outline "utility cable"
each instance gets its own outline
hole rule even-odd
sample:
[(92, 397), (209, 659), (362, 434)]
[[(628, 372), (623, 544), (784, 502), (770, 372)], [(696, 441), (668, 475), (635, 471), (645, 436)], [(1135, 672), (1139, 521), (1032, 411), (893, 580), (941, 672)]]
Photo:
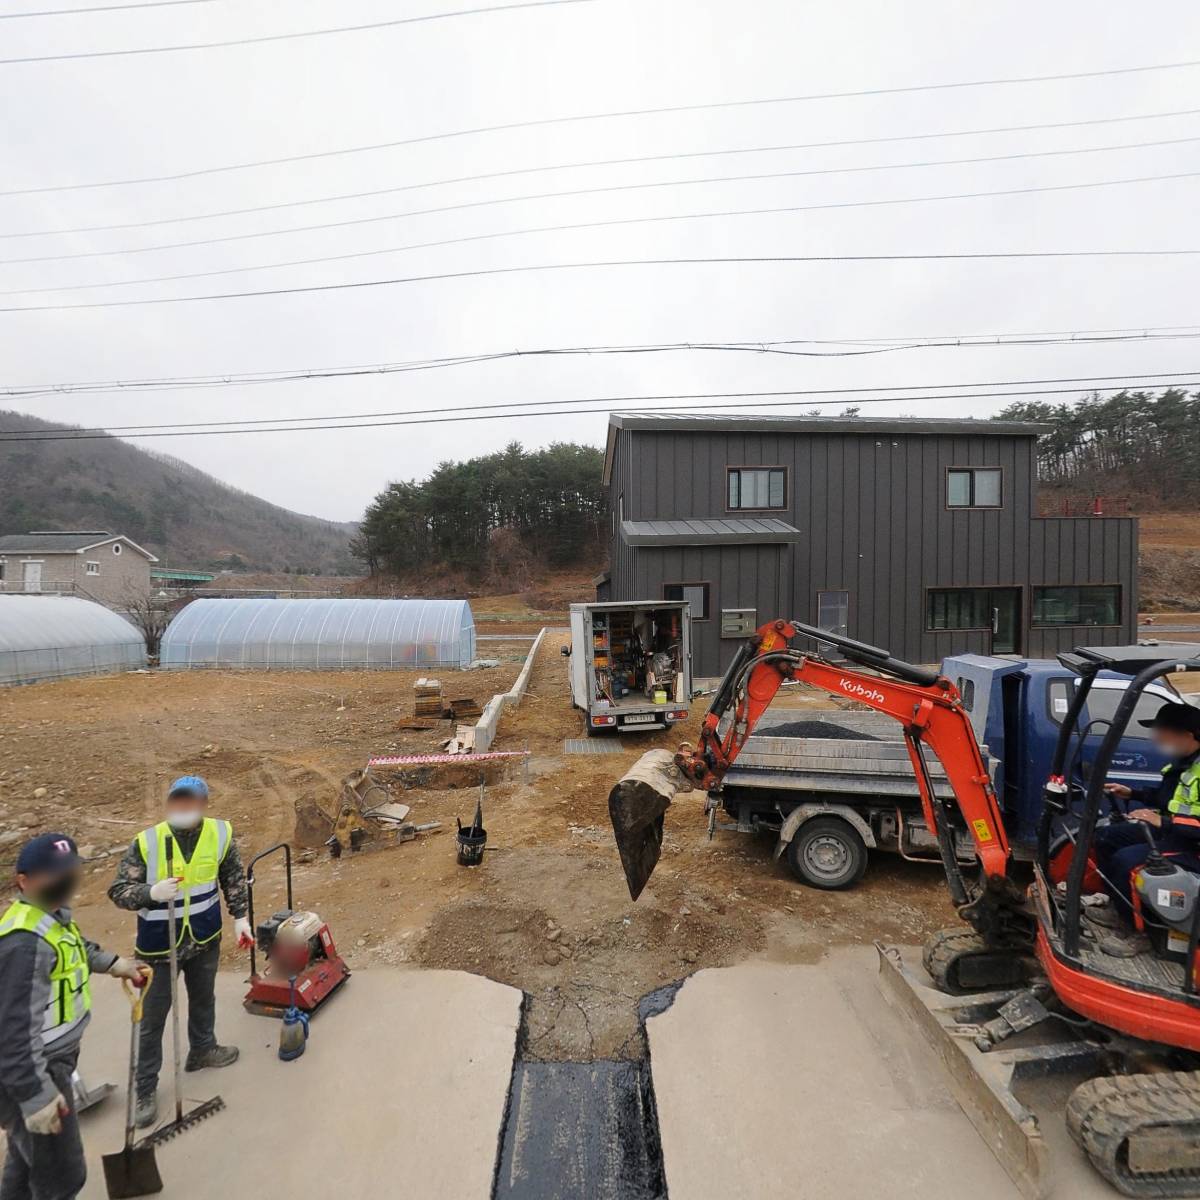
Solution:
[[(454, 204), (291, 227), (146, 246), (0, 259), (0, 265), (60, 261), (132, 255), (351, 227), (491, 207), (499, 205), (668, 188), (820, 176), (965, 165), (1070, 156), (1200, 143), (1200, 135), (1177, 138), (1106, 146), (1012, 153), (1003, 155), (927, 160), (914, 162), (830, 168), (813, 168), (759, 173), (723, 175), (605, 185), (461, 202)], [(109, 229), (143, 228), (201, 218), (190, 217), (113, 226), (0, 234), (0, 239), (100, 232)], [(427, 183), (382, 190), (377, 194), (437, 186)], [(1077, 188), (1108, 185), (1106, 181), (1061, 186)], [(361, 194), (326, 198), (332, 200), (364, 198)], [(845, 207), (854, 207), (860, 202), (846, 202)], [(973, 196), (997, 193), (969, 193)], [(235, 212), (215, 215), (243, 215)], [(1139, 179), (1116, 182), (1143, 182)], [(286, 204), (267, 208), (292, 207)]]
[(958, 262), (1155, 257), (1192, 257), (1200, 255), (1200, 249), (1185, 248), (1088, 250), (832, 255), (707, 256), (668, 258), (601, 260), (521, 265), (378, 279), (235, 292), (44, 305), (0, 306), (0, 314), (9, 313), (87, 310), (322, 293), (455, 280), (547, 272), (651, 266), (850, 263), (887, 262)]
[[(1198, 171), (1112, 180), (985, 191), (871, 200), (655, 215), (569, 223), (467, 235), (424, 242), (323, 256), (131, 279), (0, 290), (0, 297), (57, 293), (104, 288), (125, 288), (148, 284), (192, 280), (377, 257), (383, 255), (545, 234), (674, 222), (789, 214), (793, 213), (1010, 196), (1166, 181), (1200, 176)], [(250, 234), (122, 251), (102, 252), (104, 256), (219, 244), (263, 235)], [(88, 254), (0, 260), (0, 265), (28, 264), (97, 255)], [(330, 226), (311, 226), (286, 232), (303, 232)]]
[[(845, 396), (854, 396), (852, 403), (904, 403), (937, 400), (993, 399), (1078, 394), (1083, 383), (1092, 383), (1086, 377), (1075, 386), (1024, 390), (996, 390), (986, 383), (932, 385), (933, 394), (860, 397), (861, 393), (895, 392), (894, 387), (753, 391), (638, 395), (507, 402), (350, 414), (328, 414), (312, 417), (285, 417), (82, 427), (75, 436), (95, 437), (118, 434), (137, 436), (183, 436), (191, 432), (242, 433), (302, 431), (312, 429), (372, 428), (396, 424), (419, 424), (425, 421), (394, 420), (390, 418), (423, 417), (432, 414), (475, 414), (515, 408), (541, 408), (557, 404), (570, 406), (659, 403), (665, 401), (687, 401), (703, 408), (745, 407), (744, 400), (764, 401), (759, 407), (790, 406), (802, 404), (846, 404)], [(0, 431), (0, 440), (63, 440), (69, 435), (33, 430)], [(1173, 372), (1168, 383), (1154, 383), (1155, 388), (1200, 387), (1200, 379), (1181, 379)], [(513, 416), (585, 414), (598, 410), (571, 407), (548, 414), (537, 412), (501, 414)], [(1141, 384), (1125, 384), (1086, 388), (1091, 392), (1123, 392)], [(947, 392), (942, 389), (961, 387), (993, 388), (985, 391)], [(811, 400), (807, 397), (837, 395), (837, 399)], [(740, 404), (709, 403), (737, 398)], [(1150, 375), (1137, 378), (1164, 379), (1162, 375)], [(920, 385), (910, 385), (906, 390), (919, 390)], [(1046, 380), (1051, 383), (1072, 381)], [(346, 424), (363, 421), (370, 424)]]
[[(679, 396), (649, 397), (655, 400), (689, 400), (687, 408), (646, 409), (610, 408), (573, 408), (541, 409), (533, 413), (478, 413), (475, 409), (529, 407), (535, 402), (512, 401), (508, 404), (470, 406), (465, 413), (462, 404), (443, 409), (415, 409), (396, 420), (374, 420), (351, 425), (346, 417), (321, 425), (279, 425), (230, 428), (208, 428), (202, 423), (182, 429), (177, 425), (164, 432), (152, 426), (114, 426), (131, 430), (124, 436), (140, 438), (229, 437), (250, 433), (305, 433), (338, 430), (372, 430), (411, 425), (450, 425), (465, 421), (497, 421), (554, 416), (582, 416), (621, 413), (652, 416), (656, 413), (691, 413), (698, 409), (745, 409), (745, 399), (756, 396), (756, 392), (725, 392), (719, 395), (742, 396), (742, 400), (732, 403), (711, 403), (703, 397)], [(1001, 400), (1014, 397), (1076, 394), (1079, 388), (1061, 388), (1056, 390), (971, 392), (961, 395), (864, 397), (853, 404), (889, 404), (935, 400)], [(90, 442), (119, 435), (94, 428), (77, 433), (44, 433), (40, 437), (0, 435), (0, 442)], [(800, 400), (792, 399), (757, 403), (757, 408), (793, 408), (801, 404), (810, 407), (846, 404), (845, 400)], [(629, 397), (614, 397), (610, 400), (591, 403), (626, 403)], [(420, 413), (456, 413), (452, 416), (425, 416)], [(1192, 386), (1200, 380), (1192, 380), (1186, 386)], [(980, 426), (986, 427), (986, 421), (980, 418)], [(747, 419), (759, 414), (745, 413)], [(233, 422), (213, 422), (228, 425)]]
[[(505, 351), (394, 363), (323, 367), (289, 371), (233, 372), (204, 376), (179, 376), (134, 380), (0, 386), (0, 398), (27, 399), (50, 395), (107, 394), (113, 393), (136, 394), (348, 378), (377, 376), (533, 357), (632, 355), (690, 351), (726, 351), (758, 354), (809, 355), (797, 346), (848, 344), (842, 340), (793, 339), (781, 341), (737, 342), (695, 342), (648, 345), (563, 347)], [(1163, 327), (1130, 334), (1127, 330), (1082, 331), (1050, 335), (1008, 334), (974, 335), (944, 335), (911, 340), (889, 339), (898, 344), (873, 346), (875, 353), (896, 349), (1081, 344), (1085, 343), (1200, 338), (1200, 327)], [(1129, 377), (1108, 376), (1047, 380), (1004, 381), (1004, 385), (1055, 382), (1087, 383)], [(1002, 386), (994, 381), (980, 384), (920, 385), (870, 390), (909, 390), (939, 386)], [(857, 344), (870, 345), (874, 339), (859, 339)], [(839, 389), (822, 389), (820, 395)]]
[(205, 50), (288, 41), (335, 34), (356, 33), (467, 16), (594, 2), (596, 0), (520, 0), (516, 2), (497, 6), (464, 9), (348, 26), (291, 32), (236, 39), (165, 46), (141, 47), (0, 59), (0, 66), (111, 58), (175, 52)]
[(145, 0), (139, 3), (134, 3), (99, 5), (77, 8), (20, 12), (0, 13), (0, 20), (50, 17), (107, 12), (147, 9), (214, 2), (214, 0)]
[[(912, 86), (906, 88), (713, 102), (681, 106), (581, 114), (473, 127), (358, 146), (228, 164), (158, 175), (0, 190), (0, 197), (176, 181), (248, 169), (310, 161), (326, 158), (372, 152), (471, 136), (585, 122), (768, 105), (929, 90), (1093, 77), (1092, 72), (1074, 76), (1044, 76), (1015, 79)], [(1199, 59), (1174, 64), (1118, 69), (1114, 73), (1177, 69), (1199, 66)], [(894, 139), (883, 138), (823, 143), (829, 146), (867, 144)], [(1137, 118), (1095, 118), (1095, 124)], [(1021, 127), (1014, 127), (993, 132), (1019, 131)], [(937, 135), (920, 136), (961, 136), (965, 134)], [(1178, 115), (1185, 115), (1192, 110), (1181, 110)]]

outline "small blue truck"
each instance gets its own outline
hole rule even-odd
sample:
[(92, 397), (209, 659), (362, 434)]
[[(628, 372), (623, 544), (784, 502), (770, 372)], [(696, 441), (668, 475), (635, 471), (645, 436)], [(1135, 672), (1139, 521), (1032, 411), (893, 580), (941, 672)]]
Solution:
[[(770, 832), (776, 836), (775, 857), (784, 856), (800, 881), (829, 891), (851, 886), (864, 875), (870, 850), (892, 851), (914, 861), (940, 862), (936, 840), (924, 821), (916, 781), (898, 724), (886, 715), (853, 709), (821, 710), (777, 708), (764, 716), (708, 805), (714, 826), (746, 832)], [(941, 670), (959, 690), (988, 763), (1016, 857), (1032, 858), (1041, 801), (1059, 726), (1068, 709), (1076, 678), (1056, 661), (964, 655), (945, 658)], [(1165, 761), (1137, 721), (1152, 716), (1161, 703), (1182, 698), (1165, 682), (1148, 687), (1114, 761), (1110, 779), (1137, 787), (1156, 781)], [(1086, 773), (1127, 681), (1126, 677), (1103, 671), (1093, 686), (1084, 718), (1090, 730), (1082, 745), (1080, 769)], [(973, 842), (964, 827), (956, 832), (959, 856), (966, 863), (974, 858)], [(928, 755), (934, 793), (947, 794), (948, 785), (939, 763)], [(730, 820), (716, 821), (718, 807)]]

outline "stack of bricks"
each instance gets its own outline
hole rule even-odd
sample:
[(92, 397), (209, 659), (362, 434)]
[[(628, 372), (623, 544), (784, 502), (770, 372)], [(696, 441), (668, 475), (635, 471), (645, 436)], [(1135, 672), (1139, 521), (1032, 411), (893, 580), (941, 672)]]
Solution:
[(414, 710), (417, 717), (426, 717), (438, 719), (443, 718), (443, 703), (440, 680), (422, 677), (416, 681), (414, 686), (415, 706)]

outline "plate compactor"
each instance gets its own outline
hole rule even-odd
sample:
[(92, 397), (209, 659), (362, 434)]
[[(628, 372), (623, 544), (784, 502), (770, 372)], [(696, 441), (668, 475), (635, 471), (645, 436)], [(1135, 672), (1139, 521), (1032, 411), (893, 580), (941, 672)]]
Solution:
[[(251, 950), (250, 986), (244, 999), (244, 1007), (254, 1014), (281, 1017), (293, 1005), (303, 1014), (312, 1014), (323, 1005), (350, 975), (350, 970), (338, 953), (328, 926), (315, 912), (295, 910), (293, 899), (291, 848), (285, 842), (264, 851), (251, 860), (247, 871), (248, 915), (255, 937)], [(276, 912), (256, 926), (254, 904), (255, 868), (261, 860), (281, 850), (284, 854), (286, 878), (286, 908)], [(258, 954), (266, 960), (263, 970), (258, 969)]]

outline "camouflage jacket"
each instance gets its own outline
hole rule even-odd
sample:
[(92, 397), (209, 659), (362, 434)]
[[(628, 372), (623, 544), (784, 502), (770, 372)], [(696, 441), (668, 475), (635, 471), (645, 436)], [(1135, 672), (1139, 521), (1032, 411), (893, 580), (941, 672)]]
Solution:
[[(146, 907), (151, 903), (146, 866), (135, 838), (119, 863), (115, 878), (108, 891), (108, 897), (119, 907), (133, 912)], [(219, 869), (218, 880), (231, 916), (235, 918), (246, 917), (248, 910), (248, 895), (245, 871), (235, 839), (231, 844)], [(198, 841), (200, 829), (175, 831), (176, 844), (185, 861), (190, 859)], [(189, 937), (181, 945), (179, 951), (181, 957), (188, 958), (199, 949)]]

